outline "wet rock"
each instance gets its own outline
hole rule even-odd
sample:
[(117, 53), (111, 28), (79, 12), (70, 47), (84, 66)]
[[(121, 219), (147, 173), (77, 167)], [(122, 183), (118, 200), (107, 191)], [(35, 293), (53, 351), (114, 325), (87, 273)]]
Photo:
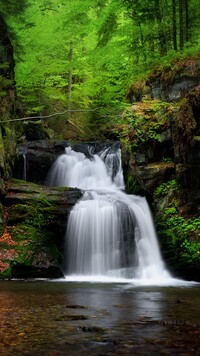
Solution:
[(157, 163), (148, 164), (145, 166), (138, 166), (137, 169), (137, 175), (143, 183), (143, 185), (148, 192), (153, 192), (155, 188), (156, 187), (163, 182), (167, 181), (175, 172), (175, 164), (173, 163), (166, 163), (161, 162)]
[(192, 58), (184, 59), (181, 61), (172, 63), (170, 68), (167, 66), (163, 68), (158, 68), (152, 73), (148, 79), (148, 84), (151, 89), (152, 97), (157, 99), (161, 99), (165, 101), (179, 101), (190, 91), (199, 84), (199, 64), (200, 60), (198, 55), (196, 58)]
[(152, 82), (150, 86), (151, 86), (152, 96), (155, 99), (160, 99), (164, 101), (178, 101), (182, 98), (193, 88), (198, 84), (198, 79), (197, 77), (183, 76), (175, 77), (171, 83), (166, 85), (164, 81), (162, 81), (159, 79), (154, 82)]
[(174, 302), (177, 304), (180, 304), (181, 302), (182, 301), (178, 299)]
[(59, 278), (63, 277), (63, 274), (61, 268), (57, 266), (53, 266), (39, 267), (31, 265), (27, 265), (22, 263), (20, 263), (13, 261), (11, 264), (11, 270), (12, 270), (10, 278), (23, 279), (47, 278)]
[(0, 248), (2, 245), (7, 253), (0, 256), (0, 260), (8, 262), (7, 270), (2, 277), (13, 278), (59, 278), (63, 276), (62, 265), (64, 246), (64, 239), (68, 216), (73, 206), (82, 195), (78, 189), (44, 187), (33, 183), (16, 180), (12, 180), (7, 183), (7, 193), (4, 201), (6, 212), (4, 215), (4, 230), (0, 242)]
[(23, 145), (18, 146), (17, 150), (18, 154), (16, 158), (15, 165), (13, 172), (13, 177), (20, 179), (24, 179), (28, 181), (33, 182), (40, 184), (44, 184), (48, 173), (51, 167), (59, 155), (63, 154), (65, 152), (65, 148), (69, 144), (65, 141), (59, 141), (55, 142), (53, 141), (40, 140), (36, 141), (23, 142)]
[(28, 121), (24, 122), (24, 128), (25, 138), (27, 141), (40, 140), (45, 140), (49, 139), (49, 136), (47, 132), (44, 128), (41, 121)]
[(82, 320), (86, 320), (89, 318), (83, 315), (62, 315), (58, 317), (54, 320), (57, 321), (69, 321)]
[(73, 305), (69, 304), (71, 305), (66, 305), (66, 308), (73, 309), (86, 309), (87, 307), (81, 305), (71, 304)]
[(84, 332), (97, 333), (101, 333), (105, 332), (105, 329), (101, 328), (102, 327), (92, 326), (80, 326), (79, 325), (78, 330), (80, 330)]

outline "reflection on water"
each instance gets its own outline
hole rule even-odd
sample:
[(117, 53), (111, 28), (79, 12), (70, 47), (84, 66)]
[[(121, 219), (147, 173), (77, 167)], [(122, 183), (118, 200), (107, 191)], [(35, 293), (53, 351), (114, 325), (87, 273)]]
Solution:
[(90, 352), (94, 355), (174, 355), (198, 355), (200, 351), (200, 289), (198, 285), (186, 288), (164, 287), (134, 287), (129, 285), (111, 284), (49, 282), (45, 281), (12, 281), (0, 283), (0, 334), (1, 344), (0, 355), (86, 355)]

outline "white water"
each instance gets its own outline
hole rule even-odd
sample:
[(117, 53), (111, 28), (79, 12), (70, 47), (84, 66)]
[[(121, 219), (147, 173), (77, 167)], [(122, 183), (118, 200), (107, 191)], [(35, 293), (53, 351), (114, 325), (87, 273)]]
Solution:
[(26, 153), (23, 153), (23, 180), (25, 180), (26, 182), (27, 178), (27, 164)]
[(50, 172), (48, 185), (54, 185), (75, 187), (85, 190), (82, 199), (75, 205), (70, 214), (66, 234), (65, 274), (67, 280), (119, 281), (124, 282), (128, 280), (137, 281), (141, 284), (169, 284), (172, 279), (163, 262), (161, 255), (153, 222), (147, 202), (144, 197), (125, 194), (122, 190), (124, 186), (120, 149), (115, 150), (108, 148), (98, 154), (92, 155), (91, 160), (82, 153), (76, 152), (67, 146), (66, 152), (57, 159)]

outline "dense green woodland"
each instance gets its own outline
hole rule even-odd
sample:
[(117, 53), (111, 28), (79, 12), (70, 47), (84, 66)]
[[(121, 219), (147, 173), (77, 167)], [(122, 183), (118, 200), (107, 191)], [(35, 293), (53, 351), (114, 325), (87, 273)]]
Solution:
[[(146, 195), (152, 207), (163, 254), (168, 266), (175, 274), (188, 279), (200, 280), (200, 179), (200, 13), (199, 0), (0, 0), (0, 116), (1, 120), (0, 145), (0, 278), (34, 276), (52, 276), (52, 269), (60, 277), (62, 261), (62, 241), (56, 240), (59, 216), (66, 222), (66, 205), (70, 208), (80, 196), (72, 197), (67, 189), (50, 190), (42, 185), (44, 180), (34, 180), (35, 173), (45, 175), (54, 161), (50, 161), (52, 147), (58, 140), (89, 141), (110, 139), (119, 140), (122, 148), (123, 164), (127, 193)], [(14, 170), (20, 166), (16, 152), (18, 143), (27, 153), (30, 171), (32, 161), (31, 181), (25, 181)], [(62, 222), (60, 235), (64, 236)], [(39, 138), (35, 133), (39, 129)], [(12, 180), (13, 176), (21, 180)]]
[[(18, 100), (18, 107), (20, 116), (29, 115), (42, 115), (65, 111), (69, 109), (90, 110), (103, 107), (98, 113), (101, 117), (109, 114), (110, 121), (127, 103), (126, 97), (128, 89), (132, 83), (148, 74), (155, 66), (168, 63), (173, 59), (197, 53), (200, 46), (200, 10), (198, 0), (83, 0), (33, 0), (7, 1), (0, 0), (1, 13), (9, 28), (10, 37), (14, 48), (15, 64), (15, 77)], [(86, 124), (89, 116), (80, 112), (72, 115), (75, 120), (81, 119), (81, 125)], [(67, 114), (61, 118), (68, 120), (71, 116)]]

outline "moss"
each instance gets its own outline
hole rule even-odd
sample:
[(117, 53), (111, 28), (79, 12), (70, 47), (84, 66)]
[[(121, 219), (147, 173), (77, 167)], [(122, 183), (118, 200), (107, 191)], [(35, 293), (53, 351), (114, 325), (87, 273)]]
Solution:
[(165, 82), (165, 85), (170, 85), (174, 79), (178, 76), (184, 76), (182, 75), (194, 77), (199, 75), (200, 67), (200, 56), (198, 53), (198, 55), (191, 57), (180, 58), (180, 59), (176, 58), (172, 61), (170, 60), (169, 64), (164, 64), (155, 68), (149, 77), (150, 83), (153, 79), (153, 81), (158, 80)]
[(181, 215), (181, 202), (182, 190), (175, 180), (173, 180), (162, 184), (154, 191), (154, 203), (156, 208), (155, 221), (163, 252), (166, 261), (168, 265), (175, 273), (179, 273), (182, 277), (191, 279), (194, 278), (199, 279), (198, 274), (200, 271), (200, 220), (199, 216), (193, 217), (185, 217)]
[(186, 219), (180, 216), (175, 208), (166, 208), (163, 212), (162, 217), (157, 218), (156, 222), (164, 253), (166, 259), (169, 266), (175, 271), (179, 271), (183, 273), (183, 277), (187, 277), (187, 275), (184, 275), (184, 270), (190, 271), (189, 270), (193, 271), (191, 274), (195, 273), (197, 276), (197, 271), (200, 271), (200, 237), (199, 239), (200, 231), (200, 218)]
[(61, 259), (61, 255), (57, 247), (51, 238), (51, 235), (46, 233), (42, 230), (34, 226), (21, 224), (14, 227), (10, 229), (12, 235), (12, 239), (16, 242), (16, 246), (14, 247), (15, 255), (12, 261), (18, 263), (22, 264), (26, 266), (39, 265), (47, 266), (51, 261), (58, 264)]
[(136, 177), (130, 174), (127, 174), (126, 176), (125, 174), (126, 191), (129, 194), (141, 194), (142, 190), (141, 184), (140, 183)]
[[(49, 191), (47, 188), (33, 184), (16, 181), (12, 183), (12, 188), (8, 195), (11, 203), (4, 214), (6, 219), (4, 227), (0, 241), (0, 247), (5, 250), (4, 257), (7, 261), (9, 267), (11, 263), (11, 273), (12, 275), (12, 270), (17, 264), (32, 268), (33, 265), (37, 268), (41, 267), (47, 270), (49, 266), (57, 266), (61, 263), (62, 257), (58, 249), (55, 239), (48, 227), (48, 223), (53, 217), (55, 213), (55, 197), (52, 195), (49, 203), (47, 196)], [(3, 277), (2, 272), (0, 274), (2, 279)], [(60, 191), (65, 191), (65, 189)]]
[(11, 137), (13, 136), (13, 132), (11, 128), (10, 127), (6, 125), (5, 128), (5, 132), (6, 136)]
[(134, 150), (145, 142), (152, 141), (161, 141), (161, 134), (169, 128), (173, 109), (173, 105), (168, 103), (157, 100), (147, 100), (131, 106), (123, 113), (122, 117), (118, 118), (113, 124), (110, 121), (109, 124), (108, 131), (115, 133), (115, 135), (119, 137), (123, 147), (127, 148)]
[(34, 241), (39, 241), (40, 243), (41, 234), (35, 226), (23, 224), (19, 224), (10, 228), (13, 240), (17, 242), (25, 240), (23, 241), (25, 241), (30, 243)]
[(8, 210), (9, 213), (8, 214), (7, 224), (9, 225), (13, 225), (17, 222), (18, 223), (21, 221), (25, 221), (28, 219), (35, 219), (35, 217), (37, 214), (37, 210), (35, 207), (25, 204), (19, 204), (17, 205), (11, 206)]
[(156, 189), (154, 193), (155, 198), (158, 199), (163, 197), (167, 195), (171, 192), (176, 192), (179, 187), (179, 186), (175, 179), (174, 179), (164, 183), (160, 184)]

